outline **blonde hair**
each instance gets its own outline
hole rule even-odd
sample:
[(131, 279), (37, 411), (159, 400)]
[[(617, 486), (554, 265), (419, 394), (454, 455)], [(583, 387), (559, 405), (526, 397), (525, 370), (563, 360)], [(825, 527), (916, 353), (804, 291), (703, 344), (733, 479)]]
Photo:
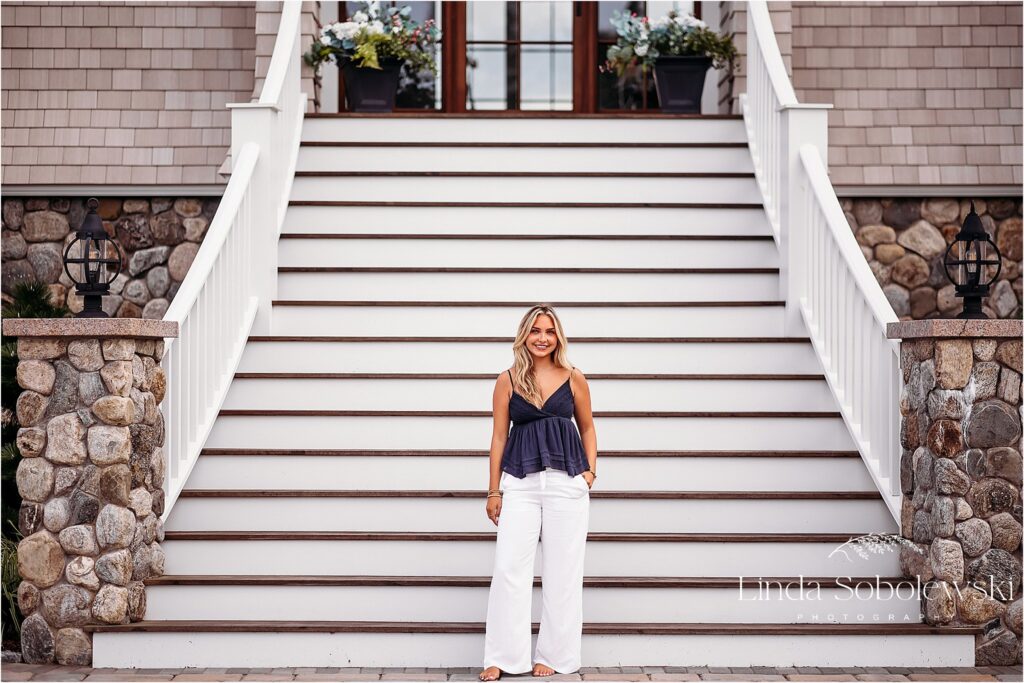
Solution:
[(528, 336), (538, 316), (543, 315), (549, 316), (553, 323), (557, 340), (557, 345), (552, 358), (555, 366), (571, 370), (572, 366), (568, 359), (566, 338), (559, 318), (551, 306), (547, 304), (536, 304), (529, 309), (521, 319), (513, 345), (514, 365), (512, 373), (513, 390), (538, 407), (542, 407), (540, 404), (542, 396), (534, 375), (534, 367), (533, 356), (526, 346)]

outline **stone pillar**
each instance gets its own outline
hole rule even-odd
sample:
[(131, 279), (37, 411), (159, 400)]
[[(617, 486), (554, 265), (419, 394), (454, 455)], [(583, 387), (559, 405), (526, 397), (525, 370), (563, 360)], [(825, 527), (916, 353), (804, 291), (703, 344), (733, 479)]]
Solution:
[(18, 546), (18, 567), (22, 580), (18, 592), (18, 606), (26, 617), (22, 625), (23, 662), (92, 665), (92, 641), (86, 625), (126, 623), (143, 619), (146, 606), (144, 579), (163, 574), (163, 523), (165, 462), (163, 417), (159, 407), (167, 382), (159, 363), (164, 351), (164, 338), (177, 336), (177, 323), (162, 320), (117, 318), (65, 318), (57, 319), (4, 319), (2, 333), (18, 337), (17, 381), (23, 390), (17, 401), (17, 445), (22, 457), (15, 476), (22, 501), (18, 525), (24, 537)]
[(901, 364), (903, 383), (900, 406), (902, 455), (901, 466), (903, 536), (911, 540), (901, 548), (900, 566), (906, 576), (921, 578), (925, 620), (932, 625), (983, 625), (984, 633), (975, 637), (977, 665), (1021, 664), (1022, 412), (1022, 320), (981, 320), (929, 319), (889, 324), (888, 337), (901, 339)]

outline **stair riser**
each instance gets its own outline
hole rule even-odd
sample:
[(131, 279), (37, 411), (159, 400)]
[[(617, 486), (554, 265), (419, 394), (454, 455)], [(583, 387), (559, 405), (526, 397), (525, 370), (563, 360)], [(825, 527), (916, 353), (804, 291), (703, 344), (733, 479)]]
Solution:
[[(181, 498), (177, 502), (165, 527), (169, 531), (403, 531), (426, 532), (487, 532), (495, 529), (486, 515), (484, 493), (485, 473), (482, 469), (476, 498), (330, 497)], [(669, 533), (856, 533), (865, 530), (882, 533), (899, 531), (885, 505), (879, 500), (750, 500), (590, 499), (589, 524), (590, 532)], [(572, 495), (584, 497), (583, 481)]]
[(409, 201), (432, 202), (492, 202), (525, 203), (535, 202), (586, 203), (688, 203), (759, 204), (761, 199), (755, 178), (716, 178), (710, 177), (680, 178), (658, 177), (633, 180), (616, 177), (435, 177), (414, 177), (328, 176), (324, 177), (296, 177), (291, 189), (290, 201)]
[[(453, 372), (476, 372), (497, 374), (509, 364), (511, 340), (515, 330), (510, 328), (500, 334), (509, 341), (483, 342), (454, 341), (434, 342), (344, 342), (340, 341), (252, 342), (247, 344), (238, 370), (244, 372)], [(573, 343), (571, 337), (568, 348), (572, 363), (587, 373), (780, 373), (819, 374), (823, 371), (811, 345), (805, 342), (783, 343), (744, 342), (632, 343), (601, 342)], [(444, 330), (433, 330), (429, 336), (440, 336)], [(701, 330), (690, 330), (687, 335), (700, 334)]]
[[(412, 634), (291, 632), (285, 633), (136, 633), (96, 634), (93, 644), (94, 667), (232, 667), (243, 661), (249, 667), (337, 666), (342, 667), (482, 667), (485, 634), (416, 633)], [(582, 660), (584, 667), (651, 666), (654, 661), (659, 666), (974, 666), (974, 635), (954, 635), (805, 635), (582, 635)], [(537, 636), (533, 633), (530, 650), (534, 650)]]
[(353, 171), (362, 172), (463, 172), (624, 173), (715, 173), (728, 172), (753, 173), (753, 166), (749, 148), (686, 148), (602, 147), (576, 148), (554, 147), (435, 147), (427, 149), (419, 147), (304, 147), (300, 149), (296, 170), (303, 172)]
[(395, 273), (319, 273), (285, 272), (278, 275), (278, 298), (307, 300), (330, 299), (391, 301), (399, 300), (454, 301), (476, 300), (485, 301), (503, 300), (510, 296), (542, 300), (556, 291), (561, 298), (577, 301), (734, 301), (758, 298), (780, 299), (778, 273), (704, 273), (682, 274), (638, 273), (545, 273), (542, 279), (535, 273)]
[[(362, 119), (354, 118), (342, 122), (326, 119), (308, 119), (303, 122), (301, 141), (416, 142), (520, 142), (656, 143), (679, 142), (720, 143), (747, 143), (743, 121), (734, 119), (646, 120), (615, 119), (611, 124), (608, 119), (545, 118), (522, 119), (508, 118), (481, 118), (419, 119), (412, 125), (404, 119), (368, 118)], [(431, 155), (432, 151), (424, 150), (424, 154)]]
[[(555, 234), (612, 235), (634, 232), (671, 235), (770, 235), (771, 231), (763, 208), (659, 208), (637, 207), (495, 207), (449, 206), (440, 207), (406, 206), (290, 206), (284, 220), (282, 233), (372, 233), (395, 234), (422, 233)], [(639, 224), (642, 228), (630, 228)]]
[[(514, 336), (520, 319), (535, 300), (521, 298), (511, 291), (507, 300), (522, 301), (520, 306), (366, 306), (275, 305), (272, 312), (271, 333), (277, 335), (462, 336)], [(623, 336), (648, 337), (744, 337), (785, 336), (783, 306), (630, 307), (626, 306), (576, 307), (562, 305), (555, 300), (555, 309), (570, 340), (574, 336), (596, 337)]]
[(525, 267), (537, 269), (556, 267), (704, 268), (714, 267), (779, 268), (779, 256), (773, 242), (766, 240), (747, 241), (705, 240), (686, 241), (672, 240), (490, 239), (316, 239), (282, 239), (278, 245), (279, 266), (349, 266), (372, 267), (398, 266), (437, 267)]
[[(855, 580), (844, 580), (848, 588), (819, 588), (805, 578), (803, 591), (795, 579), (785, 595), (776, 587), (759, 586), (757, 576), (745, 581), (742, 588), (583, 588), (583, 618), (585, 623), (696, 623), (866, 623), (879, 618), (885, 623), (917, 623), (921, 621), (920, 596), (911, 585), (901, 590), (900, 596), (882, 600), (873, 582), (860, 586), (861, 599), (854, 596)], [(485, 622), (489, 587), (383, 586), (333, 586), (157, 585), (148, 587), (146, 619), (171, 620), (316, 620)], [(531, 619), (539, 623), (541, 616), (542, 588), (533, 588)]]
[[(432, 449), (485, 449), (491, 441), (493, 421), (490, 417), (312, 416), (256, 416), (222, 416), (217, 419), (206, 446), (210, 448), (257, 448)], [(759, 418), (735, 417), (708, 418), (700, 417), (658, 418), (596, 418), (601, 448), (613, 450), (818, 450), (854, 450), (854, 444), (840, 417), (822, 418), (771, 417)]]
[[(234, 379), (223, 408), (236, 409), (278, 409), (284, 406), (297, 409), (372, 410), (436, 410), (439, 406), (455, 410), (473, 410), (490, 409), (496, 380), (490, 378), (485, 380), (369, 379)], [(823, 377), (817, 380), (592, 380), (588, 382), (593, 405), (600, 405), (602, 410), (702, 411), (820, 411), (833, 405), (833, 398)]]
[[(186, 485), (187, 489), (319, 489), (328, 481), (333, 488), (356, 490), (474, 490), (487, 484), (487, 456), (365, 456), (277, 455), (201, 456)], [(795, 456), (747, 457), (716, 456), (702, 457), (622, 457), (601, 453), (599, 457), (600, 479), (594, 487), (620, 491), (680, 490), (713, 491), (876, 491), (875, 486), (860, 458)]]
[[(165, 574), (221, 574), (266, 575), (274, 574), (329, 575), (492, 576), (494, 565), (494, 541), (333, 540), (166, 540), (161, 544), (166, 553)], [(818, 576), (900, 576), (898, 553), (870, 554), (864, 559), (851, 550), (837, 551), (841, 542), (692, 542), (588, 541), (585, 556), (585, 576), (704, 576), (727, 577)], [(542, 577), (543, 547), (538, 543), (533, 575)]]

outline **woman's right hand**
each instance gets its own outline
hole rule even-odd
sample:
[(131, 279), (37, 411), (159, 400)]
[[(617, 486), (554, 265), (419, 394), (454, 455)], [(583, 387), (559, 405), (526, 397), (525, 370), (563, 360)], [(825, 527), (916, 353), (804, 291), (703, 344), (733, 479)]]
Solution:
[(501, 496), (489, 496), (487, 499), (486, 510), (488, 518), (497, 526), (500, 515), (502, 497)]

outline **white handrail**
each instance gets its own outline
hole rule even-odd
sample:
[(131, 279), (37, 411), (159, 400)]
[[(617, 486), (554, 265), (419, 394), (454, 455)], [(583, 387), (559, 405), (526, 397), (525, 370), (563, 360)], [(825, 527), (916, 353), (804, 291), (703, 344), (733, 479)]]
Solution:
[(277, 243), (287, 206), (297, 157), (306, 100), (301, 88), (301, 48), (300, 39), (302, 2), (284, 2), (274, 50), (259, 102), (227, 105), (232, 111), (232, 173), (209, 230), (182, 284), (164, 317), (179, 323), (179, 338), (166, 340), (162, 362), (168, 381), (163, 404), (166, 463), (164, 487), (166, 499), (161, 517), (166, 521), (214, 426), (251, 332), (269, 333), (271, 305), (276, 292), (277, 264)]
[(827, 111), (832, 105), (799, 104), (783, 64), (765, 0), (747, 2), (748, 55), (747, 92), (739, 95), (757, 179), (774, 237), (780, 250), (780, 289), (786, 301), (787, 335), (806, 329), (844, 420), (876, 486), (898, 526), (901, 521), (902, 492), (899, 467), (901, 457), (899, 403), (902, 384), (899, 341), (886, 338), (886, 324), (899, 320), (861, 253), (842, 210), (827, 173)]
[(258, 303), (248, 286), (252, 282), (251, 239), (255, 187), (251, 181), (260, 155), (259, 147), (251, 143), (245, 147), (235, 162), (233, 172), (210, 227), (182, 284), (163, 319), (179, 322), (179, 338), (165, 340), (165, 352), (162, 362), (168, 381), (163, 402), (166, 462), (164, 520), (177, 499), (212, 428), (229, 387), (247, 338)]
[(784, 159), (780, 153), (781, 129), (779, 109), (797, 104), (797, 100), (781, 56), (767, 6), (764, 2), (748, 2), (747, 97), (762, 105), (751, 109), (749, 117), (745, 114), (749, 144), (755, 167), (760, 171), (756, 176), (764, 198), (764, 204), (774, 235), (778, 238), (780, 231), (779, 201)]
[(899, 342), (886, 337), (887, 324), (899, 320), (875, 278), (850, 229), (817, 149), (805, 144), (799, 151), (802, 173), (796, 180), (804, 200), (790, 236), (806, 267), (790, 272), (800, 281), (790, 281), (790, 293), (796, 300), (825, 373), (828, 383), (840, 406), (844, 419), (878, 489), (896, 521), (901, 521), (902, 492), (900, 478), (900, 393), (902, 385)]

